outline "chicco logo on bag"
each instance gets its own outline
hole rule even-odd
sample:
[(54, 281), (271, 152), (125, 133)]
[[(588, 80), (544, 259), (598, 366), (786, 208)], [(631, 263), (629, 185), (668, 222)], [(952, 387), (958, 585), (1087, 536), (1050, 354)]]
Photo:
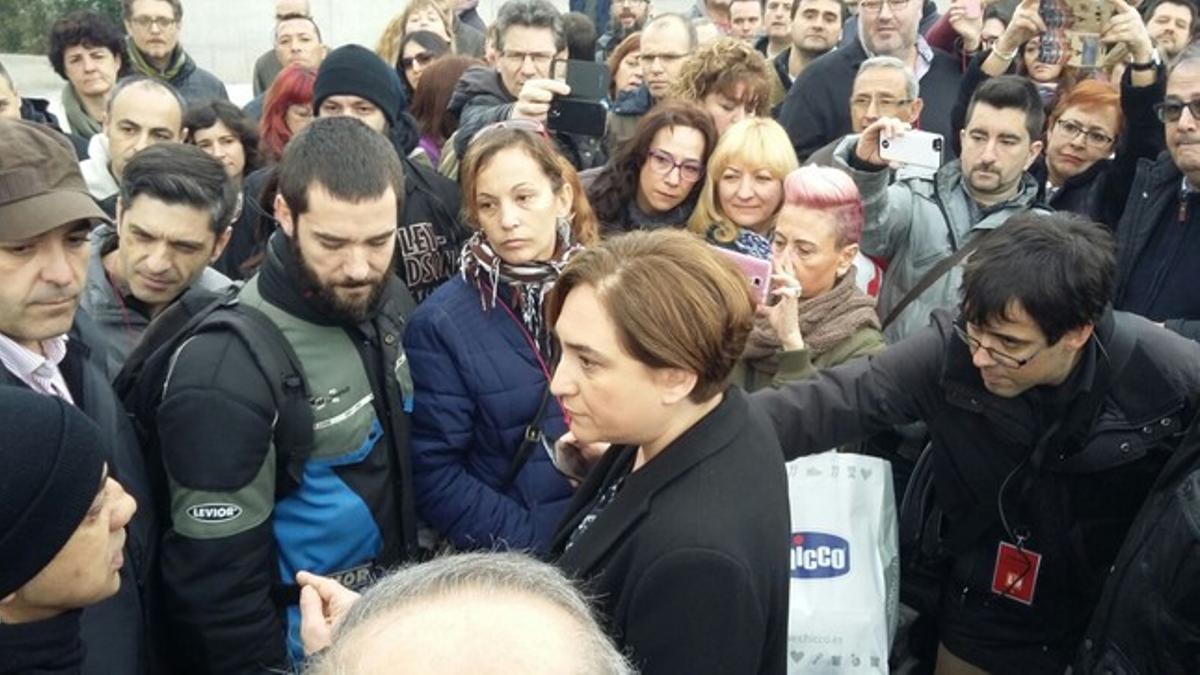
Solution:
[(187, 513), (192, 519), (205, 524), (218, 524), (228, 522), (236, 519), (242, 515), (243, 509), (238, 505), (223, 503), (206, 503), (193, 506), (187, 509)]
[(850, 569), (850, 557), (849, 544), (845, 539), (831, 534), (815, 532), (799, 532), (793, 534), (791, 542), (791, 578), (803, 579), (833, 578), (847, 574)]

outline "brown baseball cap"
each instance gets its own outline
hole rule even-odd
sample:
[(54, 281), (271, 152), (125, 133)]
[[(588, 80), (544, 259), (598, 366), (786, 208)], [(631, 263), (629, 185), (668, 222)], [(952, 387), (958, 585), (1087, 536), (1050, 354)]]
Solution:
[(57, 131), (32, 122), (1, 120), (0, 125), (0, 236), (0, 241), (18, 241), (39, 235), (69, 223), (82, 220), (111, 222), (91, 196), (84, 181), (73, 149), (67, 138)]

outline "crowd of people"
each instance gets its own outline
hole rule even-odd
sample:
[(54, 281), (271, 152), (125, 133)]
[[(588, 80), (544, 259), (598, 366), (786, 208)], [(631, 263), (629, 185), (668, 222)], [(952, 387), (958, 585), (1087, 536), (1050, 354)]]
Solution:
[[(659, 12), (648, 0), (572, 1), (566, 14), (546, 0), (505, 0), (487, 24), (471, 0), (408, 0), (370, 46), (328, 44), (306, 0), (276, 0), (272, 47), (246, 73), (254, 98), (234, 104), (224, 83), (187, 54), (182, 0), (123, 0), (121, 26), (93, 11), (72, 11), (48, 26), (48, 60), (63, 81), (61, 119), (0, 70), (0, 674), (332, 673), (795, 673), (788, 609), (795, 575), (786, 462), (831, 449), (882, 456), (893, 466), (901, 545), (900, 600), (908, 607), (886, 668), (918, 673), (1200, 673), (1200, 504), (1200, 296), (1185, 279), (1200, 250), (1200, 58), (1195, 0), (1107, 1), (1094, 36), (1065, 33), (1060, 16), (1079, 3), (1025, 0), (827, 0), (700, 0), (689, 13)], [(572, 92), (570, 72), (608, 71), (598, 100)], [(931, 142), (935, 161), (889, 148)], [(574, 118), (600, 110), (603, 131)]]

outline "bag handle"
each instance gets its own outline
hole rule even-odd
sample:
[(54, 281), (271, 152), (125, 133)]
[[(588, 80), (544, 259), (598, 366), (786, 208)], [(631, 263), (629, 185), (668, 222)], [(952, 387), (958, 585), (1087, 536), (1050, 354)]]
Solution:
[(547, 380), (537, 411), (530, 423), (525, 429), (522, 440), (515, 453), (501, 484), (501, 489), (507, 491), (512, 485), (516, 477), (529, 459), (535, 445), (541, 442), (543, 437), (541, 426), (541, 421), (550, 397), (550, 384)]

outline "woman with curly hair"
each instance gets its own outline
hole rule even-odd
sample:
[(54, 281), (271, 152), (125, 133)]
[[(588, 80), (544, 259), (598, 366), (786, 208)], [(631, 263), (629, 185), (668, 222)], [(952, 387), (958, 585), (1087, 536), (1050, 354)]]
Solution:
[(698, 106), (686, 102), (669, 100), (658, 104), (639, 120), (634, 136), (619, 146), (609, 163), (602, 167), (585, 171), (581, 175), (590, 201), (600, 222), (602, 234), (608, 235), (637, 230), (684, 226), (695, 207), (708, 159), (716, 143), (716, 132), (710, 116)]
[(293, 64), (284, 68), (267, 91), (264, 98), (263, 111), (259, 124), (260, 150), (265, 161), (271, 164), (277, 163), (282, 155), (284, 147), (292, 137), (311, 122), (313, 114), (312, 106), (316, 72), (309, 67)]
[(722, 135), (733, 124), (747, 117), (765, 117), (769, 115), (770, 86), (772, 74), (770, 66), (762, 55), (743, 41), (731, 38), (722, 38), (692, 54), (683, 65), (679, 76), (672, 85), (669, 96), (698, 104), (712, 116), (718, 135)]
[(799, 166), (786, 132), (777, 122), (768, 118), (750, 118), (733, 124), (719, 140), (708, 164), (708, 169), (696, 208), (688, 222), (689, 230), (707, 238), (710, 243), (763, 259), (771, 258), (771, 234), (776, 216), (783, 202), (783, 182), (785, 177)]

